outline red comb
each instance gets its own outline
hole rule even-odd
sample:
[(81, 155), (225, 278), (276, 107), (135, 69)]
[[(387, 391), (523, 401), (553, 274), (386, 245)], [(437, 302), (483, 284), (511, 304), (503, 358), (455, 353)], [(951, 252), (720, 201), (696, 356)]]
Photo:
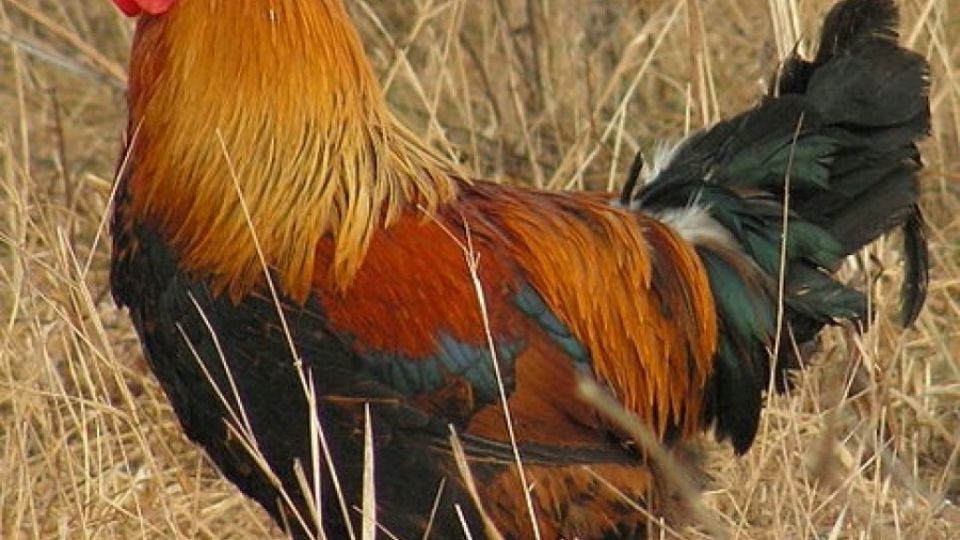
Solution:
[(142, 12), (142, 9), (136, 0), (114, 0), (114, 2), (119, 9), (126, 15), (132, 17), (138, 15)]
[(139, 15), (144, 12), (154, 15), (162, 14), (168, 10), (175, 0), (113, 0), (116, 6), (125, 14), (131, 17)]

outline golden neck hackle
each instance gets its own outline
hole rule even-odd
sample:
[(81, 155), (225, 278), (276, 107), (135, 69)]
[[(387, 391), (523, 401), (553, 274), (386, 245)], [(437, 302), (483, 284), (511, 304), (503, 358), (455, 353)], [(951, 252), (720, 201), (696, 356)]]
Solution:
[(359, 266), (372, 234), (414, 203), (431, 210), (457, 194), (451, 167), (398, 125), (386, 107), (379, 84), (366, 59), (360, 39), (339, 0), (181, 0), (167, 15), (141, 19), (133, 49), (130, 78), (131, 202), (136, 212), (162, 231), (188, 269), (208, 274), (217, 288), (237, 299), (265, 281), (258, 243), (267, 266), (279, 278), (283, 291), (300, 302), (306, 298), (316, 275), (315, 247), (324, 235), (331, 235), (337, 245), (331, 271), (338, 287), (345, 288)]

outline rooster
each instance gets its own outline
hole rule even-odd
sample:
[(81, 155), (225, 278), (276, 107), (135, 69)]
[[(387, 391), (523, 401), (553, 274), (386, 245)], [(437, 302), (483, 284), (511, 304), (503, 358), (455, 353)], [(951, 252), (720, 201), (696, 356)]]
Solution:
[(633, 538), (643, 536), (647, 520), (631, 505), (651, 501), (659, 488), (647, 461), (628, 436), (575, 394), (579, 378), (591, 376), (668, 447), (710, 431), (743, 454), (756, 437), (764, 390), (785, 385), (824, 326), (846, 321), (864, 327), (870, 320), (865, 295), (833, 277), (842, 260), (892, 229), (903, 229), (904, 249), (903, 322), (912, 323), (926, 296), (927, 251), (918, 199), (919, 141), (929, 130), (927, 65), (920, 56), (898, 46), (898, 13), (891, 0), (844, 0), (827, 15), (815, 58), (788, 57), (758, 106), (684, 139), (650, 168), (648, 183), (637, 185), (638, 165), (622, 193), (554, 192), (501, 185), (469, 175), (422, 143), (393, 117), (341, 0), (113, 0), (123, 12), (139, 18), (130, 59), (128, 136), (119, 170), (113, 217), (112, 290), (119, 305), (127, 307), (150, 364), (188, 436), (202, 446), (222, 472), (296, 538), (348, 538), (375, 520), (378, 527), (402, 538), (462, 538), (464, 528), (494, 538)]

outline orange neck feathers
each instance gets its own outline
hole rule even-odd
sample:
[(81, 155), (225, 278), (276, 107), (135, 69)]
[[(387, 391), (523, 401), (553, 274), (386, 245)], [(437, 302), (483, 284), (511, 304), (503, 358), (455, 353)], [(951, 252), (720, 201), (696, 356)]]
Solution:
[(264, 282), (263, 261), (278, 278), (283, 291), (300, 302), (308, 296), (316, 272), (315, 249), (322, 236), (331, 235), (337, 243), (332, 268), (337, 285), (345, 289), (360, 264), (373, 233), (411, 205), (418, 204), (430, 211), (457, 195), (451, 167), (399, 125), (387, 109), (377, 80), (365, 57), (360, 40), (340, 0), (181, 0), (165, 15), (141, 19), (132, 54), (130, 80), (130, 193), (134, 212), (161, 230), (176, 248), (185, 267), (208, 274), (219, 292), (227, 291), (236, 299)]

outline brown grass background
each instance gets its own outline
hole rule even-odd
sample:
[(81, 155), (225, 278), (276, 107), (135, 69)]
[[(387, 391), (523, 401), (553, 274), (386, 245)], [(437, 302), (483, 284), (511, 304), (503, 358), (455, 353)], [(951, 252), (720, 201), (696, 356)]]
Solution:
[[(125, 314), (115, 308), (108, 289), (109, 234), (105, 224), (124, 113), (124, 71), (133, 26), (105, 0), (0, 0), (0, 463), (0, 539), (281, 538), (264, 513), (238, 493), (181, 434), (167, 402), (147, 368)], [(617, 187), (634, 152), (701, 127), (755, 102), (778, 59), (803, 37), (814, 36), (829, 0), (358, 0), (350, 6), (396, 112), (417, 131), (464, 164), (504, 181), (572, 189)], [(844, 274), (870, 284), (880, 315), (874, 329), (860, 338), (838, 329), (824, 335), (823, 350), (792, 395), (771, 399), (755, 448), (739, 460), (727, 448), (703, 441), (704, 498), (732, 539), (946, 538), (960, 530), (960, 516), (950, 501), (960, 495), (960, 199), (960, 5), (949, 0), (901, 1), (904, 42), (930, 59), (934, 134), (922, 145), (927, 166), (923, 179), (934, 267), (928, 305), (914, 329), (904, 332), (895, 325), (899, 271), (898, 242), (886, 240), (851, 262)], [(664, 538), (704, 538), (706, 534), (693, 525), (668, 527), (657, 534)]]

